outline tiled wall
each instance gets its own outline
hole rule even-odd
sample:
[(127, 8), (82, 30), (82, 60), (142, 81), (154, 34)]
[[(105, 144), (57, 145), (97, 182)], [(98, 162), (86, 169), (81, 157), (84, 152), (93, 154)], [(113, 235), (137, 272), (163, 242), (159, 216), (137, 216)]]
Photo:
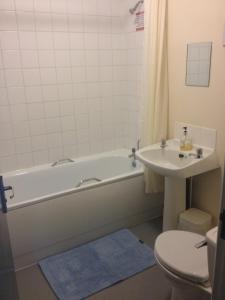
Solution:
[(76, 157), (123, 147), (129, 147), (136, 142), (138, 134), (138, 117), (141, 80), (142, 48), (142, 33), (135, 33), (134, 17), (129, 14), (128, 9), (136, 1), (104, 0), (0, 0), (0, 7), (0, 150), (0, 171), (2, 172), (54, 161), (63, 157)]

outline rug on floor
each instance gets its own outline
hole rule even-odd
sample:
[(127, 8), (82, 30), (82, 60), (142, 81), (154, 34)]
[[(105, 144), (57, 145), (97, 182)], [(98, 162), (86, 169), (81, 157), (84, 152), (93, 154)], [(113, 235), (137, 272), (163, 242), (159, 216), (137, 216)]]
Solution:
[(123, 229), (99, 239), (60, 254), (43, 259), (39, 263), (41, 269), (57, 297), (61, 300), (80, 300), (131, 276), (140, 272), (154, 265), (155, 263), (154, 254), (152, 249), (139, 241), (128, 229)]

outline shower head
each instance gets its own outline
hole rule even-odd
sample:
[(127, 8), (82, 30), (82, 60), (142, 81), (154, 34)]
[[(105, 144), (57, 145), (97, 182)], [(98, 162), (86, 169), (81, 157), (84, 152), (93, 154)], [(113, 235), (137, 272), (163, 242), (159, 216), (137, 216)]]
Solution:
[(139, 6), (140, 4), (141, 6), (144, 2), (144, 0), (139, 0), (141, 1), (138, 1), (134, 7), (129, 9), (129, 12), (133, 15)]

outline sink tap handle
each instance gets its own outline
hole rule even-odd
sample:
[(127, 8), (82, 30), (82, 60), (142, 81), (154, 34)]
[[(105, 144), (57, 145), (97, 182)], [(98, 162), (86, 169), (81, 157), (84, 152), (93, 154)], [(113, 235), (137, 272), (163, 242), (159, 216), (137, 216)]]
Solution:
[(197, 158), (202, 158), (203, 156), (203, 149), (201, 148), (197, 148), (196, 150), (196, 154)]
[(160, 147), (163, 148), (165, 148), (167, 146), (166, 142), (166, 138), (162, 138), (161, 141)]

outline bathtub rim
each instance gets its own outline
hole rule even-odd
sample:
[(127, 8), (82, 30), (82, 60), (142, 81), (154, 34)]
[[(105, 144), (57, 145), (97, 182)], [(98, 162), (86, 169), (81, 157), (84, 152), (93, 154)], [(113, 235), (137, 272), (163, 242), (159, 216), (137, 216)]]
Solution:
[[(77, 158), (71, 157), (71, 159), (75, 161), (71, 163), (60, 164), (53, 167), (52, 165), (54, 162), (43, 164), (38, 165), (25, 168), (18, 169), (2, 173), (3, 178), (8, 178), (8, 177), (24, 175), (30, 173), (32, 173), (38, 171), (43, 171), (50, 168), (65, 168), (66, 166), (70, 166), (80, 162), (96, 160), (100, 158), (112, 156), (115, 157), (124, 157), (128, 158), (128, 156), (131, 152), (127, 149), (123, 148), (115, 150), (99, 153), (86, 156), (82, 156)], [(143, 164), (139, 161), (137, 159), (138, 165), (139, 163), (138, 169), (144, 169), (144, 168)], [(132, 161), (132, 158), (129, 159)]]
[(27, 206), (36, 205), (36, 204), (64, 196), (77, 193), (85, 190), (89, 190), (94, 188), (118, 182), (124, 180), (129, 179), (134, 177), (143, 176), (144, 172), (143, 170), (142, 170), (131, 173), (124, 173), (120, 176), (115, 177), (108, 179), (103, 180), (100, 182), (94, 183), (90, 183), (86, 185), (84, 185), (78, 188), (74, 187), (73, 189), (62, 190), (64, 191), (53, 194), (48, 194), (43, 197), (37, 197), (30, 200), (22, 201), (19, 203), (13, 204), (9, 204), (8, 207), (8, 211), (12, 211), (18, 209), (23, 208)]
[[(34, 205), (39, 203), (61, 197), (62, 196), (80, 192), (84, 190), (88, 190), (93, 188), (102, 186), (120, 181), (139, 176), (143, 176), (144, 172), (144, 166), (139, 162), (138, 168), (132, 171), (123, 173), (119, 175), (105, 179), (99, 182), (96, 182), (85, 184), (80, 187), (75, 186), (70, 189), (66, 189), (59, 192), (47, 194), (41, 197), (36, 197), (32, 199), (21, 201), (18, 203), (13, 204), (13, 203), (8, 204), (8, 211), (14, 210), (28, 206)], [(121, 149), (113, 151), (82, 157), (78, 158), (80, 159), (75, 159), (74, 163), (70, 163), (75, 164), (80, 162), (96, 160), (105, 157), (124, 157), (128, 158), (129, 151), (126, 149)], [(33, 173), (36, 171), (43, 171), (50, 168), (66, 168), (69, 164), (60, 165), (53, 167), (49, 164), (41, 165), (25, 169), (17, 170), (5, 173), (4, 177), (18, 176), (26, 174)]]

